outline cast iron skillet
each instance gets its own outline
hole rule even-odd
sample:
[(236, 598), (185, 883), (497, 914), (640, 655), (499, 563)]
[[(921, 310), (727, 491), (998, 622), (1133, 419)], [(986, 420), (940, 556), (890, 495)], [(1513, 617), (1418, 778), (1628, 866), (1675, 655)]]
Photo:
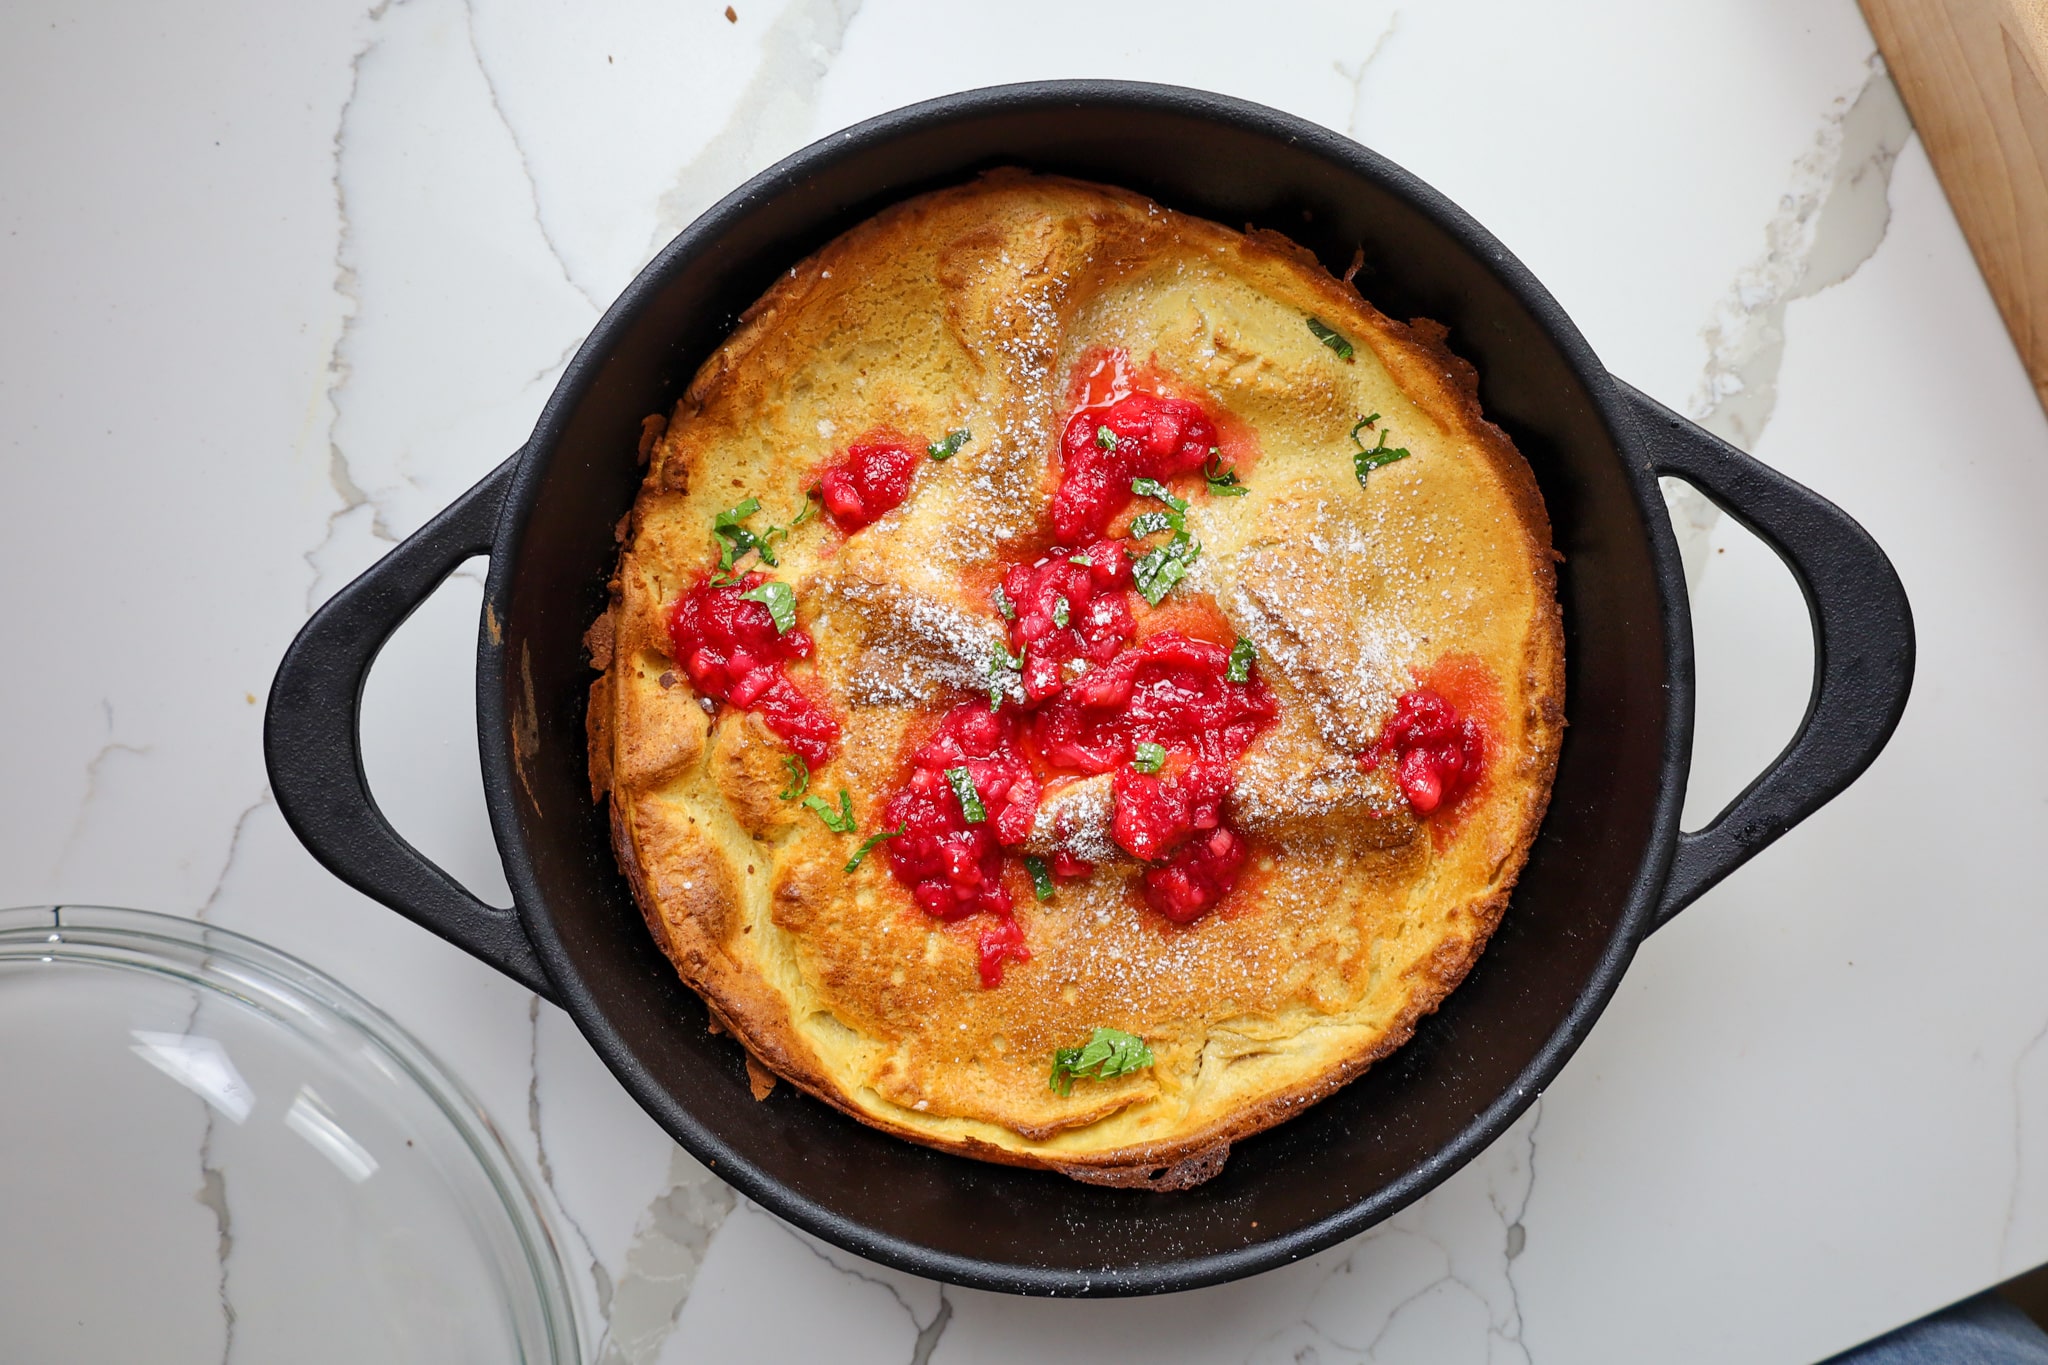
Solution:
[[(679, 1142), (752, 1198), (795, 1224), (861, 1255), (953, 1283), (1032, 1294), (1121, 1296), (1226, 1281), (1303, 1256), (1392, 1215), (1476, 1155), (1536, 1097), (1586, 1034), (1643, 936), (1852, 782), (1887, 741), (1908, 696), (1915, 648), (1908, 602), (1885, 555), (1847, 514), (1610, 377), (1553, 299), (1502, 245), (1441, 195), (1361, 145), (1275, 110), (1189, 89), (1108, 82), (1056, 82), (983, 89), (904, 108), (818, 142), (749, 182), (677, 237), (612, 306), (566, 370), (526, 447), (318, 611), (285, 656), (271, 692), (264, 740), (273, 790), (290, 826), (330, 870), (566, 1008), (629, 1091)], [(585, 776), (583, 631), (605, 604), (616, 522), (635, 495), (640, 419), (669, 409), (692, 372), (778, 272), (889, 203), (999, 165), (1022, 165), (1127, 186), (1204, 218), (1280, 229), (1340, 270), (1362, 246), (1364, 294), (1394, 317), (1429, 316), (1450, 326), (1450, 345), (1479, 367), (1482, 404), (1531, 461), (1555, 525), (1567, 646), (1569, 726), (1549, 813), (1502, 926), (1473, 973), (1406, 1047), (1313, 1111), (1238, 1145), (1218, 1179), (1182, 1194), (1112, 1189), (941, 1154), (871, 1131), (784, 1086), (757, 1104), (732, 1039), (710, 1035), (704, 1009), (653, 945), (616, 866)], [(1774, 546), (1807, 595), (1818, 653), (1808, 714), (1787, 750), (1704, 831), (1679, 833), (1693, 722), (1693, 658), (1681, 564), (1656, 481), (1661, 473), (1687, 479)], [(476, 552), (491, 556), (478, 657), (477, 709), (487, 798), (516, 908), (488, 907), (405, 843), (382, 817), (365, 783), (356, 734), (361, 685), (385, 638), (456, 566)]]

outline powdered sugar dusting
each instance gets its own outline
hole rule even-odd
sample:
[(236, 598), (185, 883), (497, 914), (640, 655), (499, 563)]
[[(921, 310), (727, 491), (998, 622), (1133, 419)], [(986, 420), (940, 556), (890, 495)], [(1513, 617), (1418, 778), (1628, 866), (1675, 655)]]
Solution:
[(1225, 609), (1243, 632), (1258, 644), (1265, 668), (1291, 681), (1307, 701), (1317, 730), (1330, 747), (1354, 755), (1369, 746), (1398, 695), (1406, 689), (1405, 664), (1419, 653), (1419, 642), (1402, 620), (1397, 603), (1369, 600), (1331, 566), (1370, 562), (1374, 550), (1365, 532), (1331, 515), (1321, 502), (1292, 541), (1248, 549), (1239, 556), (1237, 579), (1226, 589)]
[(847, 605), (859, 633), (858, 652), (852, 664), (846, 695), (856, 706), (916, 706), (962, 691), (985, 694), (1000, 684), (1007, 700), (1022, 701), (1022, 689), (1014, 674), (991, 670), (998, 651), (1005, 643), (1000, 623), (899, 585), (875, 583), (857, 576), (841, 575), (822, 584), (825, 594)]
[(1291, 746), (1264, 744), (1254, 746), (1240, 763), (1230, 808), (1232, 816), (1248, 831), (1268, 830), (1299, 821), (1333, 817), (1383, 818), (1398, 809), (1393, 789), (1384, 773), (1361, 771), (1352, 755), (1317, 746), (1321, 752), (1305, 756)]
[(1089, 862), (1104, 863), (1126, 856), (1114, 840), (1112, 829), (1114, 809), (1111, 774), (1099, 774), (1061, 785), (1045, 792), (1025, 849), (1034, 853), (1064, 852)]
[(1005, 300), (1003, 310), (993, 319), (991, 348), (999, 360), (1009, 396), (989, 418), (988, 440), (973, 452), (973, 472), (956, 513), (957, 533), (935, 547), (942, 559), (955, 564), (983, 559), (1032, 534), (1041, 522), (1043, 493), (1039, 480), (1039, 460), (1054, 442), (1048, 420), (1055, 405), (1054, 369), (1065, 328), (1059, 304), (1049, 287), (1023, 290)]

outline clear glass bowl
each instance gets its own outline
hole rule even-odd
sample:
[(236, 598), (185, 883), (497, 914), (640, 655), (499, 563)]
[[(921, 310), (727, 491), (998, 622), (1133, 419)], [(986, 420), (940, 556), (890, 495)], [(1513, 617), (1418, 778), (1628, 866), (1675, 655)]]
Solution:
[(128, 910), (65, 906), (0, 911), (0, 1361), (299, 1362), (565, 1365), (580, 1358), (573, 1298), (534, 1190), (476, 1102), (414, 1039), (360, 997), (310, 967), (245, 937), (189, 920)]

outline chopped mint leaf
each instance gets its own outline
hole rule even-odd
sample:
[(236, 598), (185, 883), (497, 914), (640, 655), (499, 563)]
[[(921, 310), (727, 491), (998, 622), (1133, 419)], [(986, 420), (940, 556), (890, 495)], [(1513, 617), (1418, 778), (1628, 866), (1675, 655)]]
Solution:
[(1353, 457), (1356, 476), (1362, 488), (1366, 486), (1369, 472), (1410, 456), (1410, 451), (1405, 448), (1388, 448), (1389, 434), (1385, 428), (1379, 429), (1377, 446), (1367, 449), (1357, 433), (1379, 421), (1380, 414), (1374, 413), (1360, 419), (1352, 429), (1350, 435), (1356, 447)]
[(1062, 1096), (1072, 1095), (1074, 1079), (1110, 1080), (1154, 1065), (1154, 1057), (1149, 1047), (1140, 1037), (1116, 1029), (1096, 1028), (1086, 1043), (1078, 1047), (1055, 1050), (1048, 1087)]
[(767, 549), (778, 539), (787, 540), (795, 530), (816, 514), (817, 508), (817, 490), (806, 491), (803, 503), (795, 517), (785, 526), (770, 527), (761, 537), (764, 557), (770, 565), (777, 563)]
[(976, 788), (971, 774), (965, 766), (944, 769), (944, 774), (960, 803), (964, 819), (971, 824), (979, 824), (986, 821), (987, 813)]
[(1131, 539), (1138, 539), (1156, 532), (1171, 529), (1183, 529), (1173, 524), (1180, 519), (1178, 514), (1167, 512), (1146, 512), (1134, 517), (1129, 527), (1128, 534)]
[(790, 776), (789, 785), (779, 793), (780, 800), (789, 801), (794, 800), (802, 796), (808, 788), (810, 773), (806, 762), (800, 755), (790, 754), (783, 757), (782, 761)]
[(1311, 316), (1306, 319), (1308, 328), (1322, 343), (1338, 355), (1340, 359), (1349, 362), (1353, 360), (1354, 348), (1350, 341), (1316, 317)]
[(894, 830), (886, 830), (871, 836), (862, 843), (855, 854), (844, 866), (844, 871), (849, 874), (857, 870), (867, 855), (878, 845), (887, 840), (900, 837), (907, 832), (907, 820)]
[(958, 453), (961, 448), (971, 440), (971, 432), (966, 429), (961, 429), (949, 433), (942, 441), (930, 444), (927, 448), (928, 456), (935, 461), (943, 461)]
[(1133, 493), (1142, 496), (1152, 497), (1164, 502), (1177, 513), (1185, 513), (1190, 505), (1186, 501), (1175, 496), (1166, 486), (1151, 478), (1137, 478), (1132, 481), (1131, 488)]
[(759, 498), (749, 497), (732, 508), (715, 515), (713, 529), (713, 535), (720, 548), (719, 569), (730, 570), (739, 556), (751, 551), (757, 551), (764, 562), (774, 567), (778, 562), (766, 541), (740, 523), (760, 510)]
[(1226, 677), (1228, 681), (1238, 683), (1248, 682), (1251, 667), (1258, 657), (1257, 647), (1248, 638), (1238, 637), (1229, 655)]
[(1069, 562), (1080, 566), (1092, 568), (1094, 564), (1087, 553), (1079, 553), (1069, 556)]
[(1052, 613), (1052, 619), (1057, 627), (1066, 627), (1070, 620), (1070, 605), (1064, 595), (1056, 595)]
[(1041, 902), (1047, 902), (1052, 898), (1055, 888), (1046, 860), (1036, 855), (1026, 855), (1022, 861), (1032, 881), (1035, 899)]
[(1027, 646), (1021, 646), (1014, 656), (1002, 643), (994, 643), (987, 668), (991, 681), (989, 688), (990, 712), (998, 711), (1010, 688), (1010, 676), (1022, 672)]
[(1118, 439), (1115, 433), (1106, 426), (1098, 426), (1095, 436), (1095, 442), (1099, 449), (1113, 453), (1117, 449)]
[(1134, 564), (1132, 569), (1135, 585), (1150, 605), (1157, 607), (1172, 586), (1186, 576), (1190, 567), (1201, 554), (1201, 544), (1183, 532), (1177, 532), (1170, 541), (1149, 551)]
[(999, 584), (992, 590), (991, 599), (999, 614), (1006, 620), (1014, 620), (1016, 615), (1015, 606)]
[(1204, 474), (1210, 496), (1219, 497), (1242, 497), (1249, 491), (1239, 480), (1234, 467), (1226, 467), (1221, 464), (1218, 452), (1212, 448), (1210, 456), (1204, 467)]
[(1147, 774), (1159, 772), (1163, 766), (1167, 755), (1166, 749), (1156, 742), (1142, 741), (1137, 744), (1131, 766), (1134, 771)]
[(855, 832), (856, 824), (849, 792), (842, 787), (839, 793), (839, 809), (835, 811), (830, 804), (816, 794), (803, 797), (803, 804), (812, 810), (833, 832), (845, 834)]
[(741, 594), (742, 599), (758, 602), (767, 607), (779, 635), (786, 633), (796, 624), (795, 593), (788, 584), (779, 580), (766, 580)]

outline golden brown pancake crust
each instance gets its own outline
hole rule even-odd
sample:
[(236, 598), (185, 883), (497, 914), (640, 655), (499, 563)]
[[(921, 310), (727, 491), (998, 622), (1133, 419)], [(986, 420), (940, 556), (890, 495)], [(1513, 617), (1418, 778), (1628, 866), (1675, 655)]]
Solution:
[[(684, 979), (762, 1065), (867, 1124), (970, 1157), (1056, 1169), (1083, 1179), (1172, 1189), (1213, 1176), (1232, 1142), (1300, 1112), (1397, 1047), (1468, 971), (1501, 916), (1547, 802), (1563, 726), (1562, 643), (1548, 521), (1528, 465), (1476, 405), (1476, 377), (1431, 322), (1394, 323), (1276, 233), (1241, 234), (1103, 186), (1006, 172), (900, 204), (849, 232), (781, 277), (703, 367), (665, 426), (649, 421), (646, 481), (627, 525), (611, 609), (595, 629), (589, 730), (594, 794), (609, 799), (616, 851), (650, 928)], [(778, 548), (817, 655), (790, 674), (837, 715), (844, 737), (811, 789), (849, 792), (865, 837), (900, 778), (907, 728), (974, 693), (1003, 627), (987, 595), (1001, 566), (1040, 552), (1075, 367), (1097, 347), (1118, 347), (1245, 440), (1244, 498), (1193, 497), (1188, 519), (1205, 552), (1176, 594), (1207, 594), (1237, 632), (1255, 640), (1281, 716), (1242, 759), (1230, 817), (1254, 838), (1254, 862), (1221, 907), (1189, 926), (1168, 925), (1133, 893), (1134, 864), (1112, 859), (1044, 904), (1016, 898), (1031, 957), (984, 990), (971, 927), (935, 922), (916, 908), (879, 853), (845, 874), (856, 837), (837, 834), (781, 792), (787, 748), (751, 713), (702, 706), (668, 651), (667, 607), (715, 563), (713, 515), (754, 495), (764, 523), (788, 521), (826, 464), (864, 433), (885, 429), (924, 442), (965, 427), (974, 438), (950, 461), (922, 461), (904, 505), (850, 538), (817, 518)], [(1417, 820), (1386, 772), (1357, 766), (1401, 695), (1448, 658), (1493, 679), (1487, 778), (1450, 815)], [(1053, 1093), (1049, 1058), (1100, 1025), (1143, 1036), (1157, 1060), (1150, 1069)], [(1369, 412), (1412, 456), (1357, 482), (1346, 432)], [(1309, 331), (1311, 315), (1356, 344), (1348, 364)]]

